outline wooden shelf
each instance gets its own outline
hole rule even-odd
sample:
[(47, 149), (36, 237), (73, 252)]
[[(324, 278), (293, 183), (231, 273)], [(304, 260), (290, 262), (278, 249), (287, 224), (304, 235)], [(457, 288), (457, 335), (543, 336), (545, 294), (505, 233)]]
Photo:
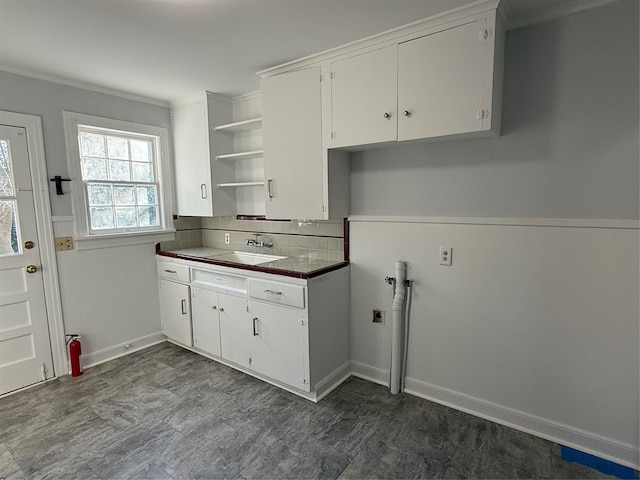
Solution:
[(228, 133), (233, 134), (239, 132), (252, 130), (261, 128), (262, 124), (262, 117), (247, 120), (214, 127), (214, 131), (217, 132)]
[(263, 150), (258, 150), (256, 151), (240, 152), (236, 153), (226, 154), (215, 156), (216, 160), (242, 160), (254, 158), (258, 158), (263, 156)]
[(234, 183), (229, 183), (217, 184), (217, 188), (227, 188), (235, 187), (256, 186), (264, 186), (265, 182), (232, 182)]

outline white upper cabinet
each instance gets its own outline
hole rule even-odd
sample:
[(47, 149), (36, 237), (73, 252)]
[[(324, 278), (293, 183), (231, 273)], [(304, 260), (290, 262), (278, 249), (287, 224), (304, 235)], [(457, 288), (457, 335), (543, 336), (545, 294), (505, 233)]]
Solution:
[(210, 217), (216, 215), (233, 215), (236, 209), (234, 196), (216, 188), (215, 183), (236, 181), (234, 169), (221, 162), (212, 163), (217, 149), (229, 151), (233, 151), (233, 140), (223, 137), (214, 139), (214, 125), (232, 122), (231, 101), (207, 92), (198, 96), (172, 105), (171, 114), (174, 149), (174, 166), (176, 186), (176, 211), (177, 215)]
[(499, 100), (494, 106), (494, 96), (501, 95), (494, 77), (495, 16), (483, 16), (462, 20), (456, 25), (449, 24), (441, 30), (433, 29), (419, 37), (399, 42), (390, 46), (339, 60), (331, 63), (331, 132), (328, 144), (330, 148), (349, 147), (394, 141), (415, 140), (466, 134), (483, 135), (499, 135), (500, 112), (495, 112), (493, 107), (500, 108)]
[(488, 29), (486, 17), (475, 21), (399, 44), (398, 49), (398, 141), (489, 131), (495, 134), (500, 133), (491, 131), (493, 62), (488, 60), (493, 52), (493, 29)]
[(331, 63), (331, 116), (332, 124), (331, 147), (339, 147), (369, 144), (397, 140), (397, 49), (394, 45)]
[(314, 67), (267, 78), (261, 79), (266, 208), (266, 217), (274, 219), (323, 218), (325, 207), (323, 186), (325, 179), (323, 171), (322, 130), (322, 113), (320, 67)]

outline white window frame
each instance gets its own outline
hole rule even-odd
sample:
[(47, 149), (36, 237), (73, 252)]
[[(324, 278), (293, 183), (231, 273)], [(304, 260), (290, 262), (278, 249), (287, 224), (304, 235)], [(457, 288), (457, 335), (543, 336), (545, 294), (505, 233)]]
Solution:
[[(171, 164), (168, 129), (162, 127), (146, 125), (130, 122), (65, 111), (63, 115), (70, 184), (71, 197), (76, 234), (76, 246), (79, 250), (161, 242), (175, 239), (175, 231), (172, 226), (173, 201), (171, 175)], [(157, 154), (154, 163), (157, 181), (159, 185), (158, 200), (160, 226), (152, 229), (140, 228), (103, 232), (91, 230), (87, 194), (82, 174), (82, 162), (79, 141), (79, 126), (110, 130), (127, 134), (138, 134), (156, 137)]]

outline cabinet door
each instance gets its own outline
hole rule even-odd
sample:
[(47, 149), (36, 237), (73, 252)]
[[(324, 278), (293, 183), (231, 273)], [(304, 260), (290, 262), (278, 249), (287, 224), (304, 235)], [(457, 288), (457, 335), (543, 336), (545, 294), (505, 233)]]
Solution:
[(398, 140), (408, 140), (474, 132), (482, 129), (482, 116), (477, 112), (486, 108), (492, 100), (482, 98), (486, 89), (485, 80), (493, 78), (485, 74), (485, 41), (481, 35), (485, 28), (485, 18), (474, 22), (403, 43), (398, 46)]
[(250, 305), (250, 313), (254, 323), (254, 339), (252, 353), (252, 368), (259, 373), (299, 389), (309, 391), (309, 383), (307, 369), (308, 348), (305, 341), (307, 324), (304, 318), (304, 310), (287, 308), (265, 303), (252, 301)]
[(192, 338), (191, 323), (189, 286), (182, 284), (161, 279), (159, 283), (160, 293), (160, 302), (161, 324), (162, 332), (169, 338), (185, 345), (192, 346)]
[(396, 45), (332, 63), (331, 96), (332, 120), (331, 147), (340, 147), (369, 144), (396, 140), (397, 126), (397, 88)]
[(192, 287), (192, 312), (193, 334), (193, 346), (215, 356), (221, 356), (220, 337), (220, 328), (219, 311), (220, 307), (217, 292), (198, 287)]
[(291, 218), (322, 219), (324, 210), (323, 187), (327, 174), (323, 171), (322, 148), (322, 127), (320, 67), (307, 69), (261, 79), (261, 91), (263, 115), (263, 139), (266, 199), (266, 213), (268, 218)]
[(220, 331), (221, 357), (231, 362), (247, 368), (252, 368), (251, 352), (252, 342), (252, 323), (249, 315), (247, 312), (247, 302), (246, 298), (238, 297), (220, 293), (218, 296), (218, 308), (220, 324)]
[(211, 175), (207, 105), (203, 98), (203, 101), (172, 110), (172, 126), (174, 149), (177, 214), (192, 216), (213, 216), (213, 206), (211, 198)]

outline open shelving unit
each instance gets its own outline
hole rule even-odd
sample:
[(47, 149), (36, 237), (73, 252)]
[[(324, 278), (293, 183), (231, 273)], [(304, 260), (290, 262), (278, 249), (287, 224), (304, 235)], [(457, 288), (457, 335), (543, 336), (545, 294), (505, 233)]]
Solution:
[(263, 164), (261, 103), (259, 93), (254, 93), (232, 99), (232, 117), (227, 117), (227, 121), (233, 119), (233, 122), (213, 125), (214, 134), (230, 139), (219, 142), (214, 156), (215, 160), (224, 171), (231, 172), (226, 177), (215, 183), (215, 188), (228, 191), (228, 195), (235, 197), (237, 206), (237, 214), (252, 215), (264, 215), (264, 168)]

